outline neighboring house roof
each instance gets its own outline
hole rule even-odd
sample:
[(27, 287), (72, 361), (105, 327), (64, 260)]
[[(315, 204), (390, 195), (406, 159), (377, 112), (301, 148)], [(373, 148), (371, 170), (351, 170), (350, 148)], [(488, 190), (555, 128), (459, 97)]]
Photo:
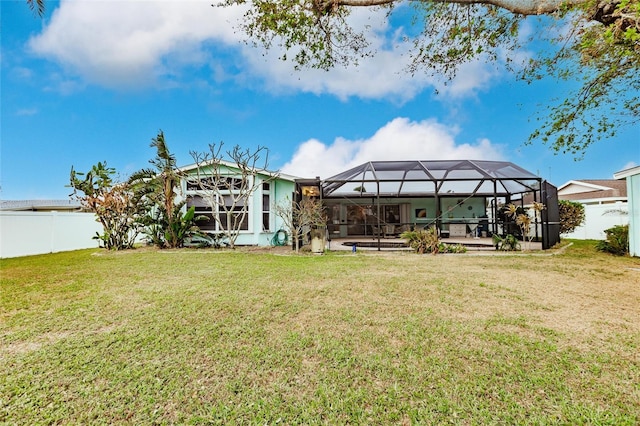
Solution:
[(601, 199), (625, 199), (627, 196), (627, 189), (625, 180), (607, 179), (600, 179), (596, 180), (571, 180), (558, 188), (558, 199), (575, 201)]
[(80, 202), (73, 200), (0, 200), (0, 210), (5, 211), (48, 211), (57, 210), (61, 211), (76, 210), (80, 210), (82, 206), (81, 206)]
[[(281, 179), (293, 182), (301, 177), (281, 173), (277, 171), (263, 170), (258, 170), (257, 173), (271, 176), (276, 175)], [(178, 171), (182, 172), (186, 172), (197, 169), (198, 165), (195, 163), (188, 165), (178, 168)], [(236, 163), (230, 161), (220, 160), (220, 164), (233, 169), (237, 169)], [(206, 162), (203, 164), (205, 165), (211, 164), (214, 161), (210, 160)]]

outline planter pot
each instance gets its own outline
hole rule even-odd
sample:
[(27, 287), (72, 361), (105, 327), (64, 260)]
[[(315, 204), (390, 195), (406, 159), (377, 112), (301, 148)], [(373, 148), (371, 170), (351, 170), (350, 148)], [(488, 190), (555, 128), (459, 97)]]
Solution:
[(317, 237), (313, 237), (311, 240), (311, 251), (314, 253), (322, 253), (324, 252), (325, 244), (324, 238)]

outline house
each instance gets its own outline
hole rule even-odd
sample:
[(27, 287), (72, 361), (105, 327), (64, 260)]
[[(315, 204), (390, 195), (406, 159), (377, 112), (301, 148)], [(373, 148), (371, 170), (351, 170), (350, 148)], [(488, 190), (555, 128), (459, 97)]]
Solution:
[[(195, 206), (195, 215), (209, 217), (208, 221), (199, 221), (198, 225), (203, 232), (218, 234), (224, 230), (221, 226), (238, 219), (238, 235), (235, 245), (246, 245), (269, 246), (280, 231), (287, 231), (282, 219), (273, 212), (273, 206), (293, 202), (296, 177), (262, 169), (257, 169), (243, 174), (235, 162), (219, 161), (215, 163), (209, 162), (203, 165), (192, 164), (179, 169), (182, 176), (181, 183), (181, 191), (187, 207)], [(237, 195), (247, 187), (255, 188), (246, 201)], [(222, 220), (217, 221), (216, 216)]]
[(571, 180), (558, 188), (558, 199), (578, 202), (584, 205), (585, 211), (585, 223), (572, 232), (564, 235), (565, 238), (582, 239), (592, 239), (603, 240), (607, 237), (603, 231), (617, 225), (623, 225), (628, 223), (627, 187), (625, 180), (607, 179), (598, 180)]
[(614, 174), (615, 179), (625, 179), (628, 198), (628, 206), (627, 206), (629, 225), (629, 252), (631, 256), (640, 257), (640, 165), (632, 168), (621, 171)]

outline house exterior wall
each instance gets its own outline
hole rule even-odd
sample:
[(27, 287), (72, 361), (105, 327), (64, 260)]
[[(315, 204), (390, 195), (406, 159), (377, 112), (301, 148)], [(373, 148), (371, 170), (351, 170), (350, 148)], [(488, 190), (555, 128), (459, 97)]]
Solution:
[(96, 217), (93, 213), (63, 212), (0, 211), (0, 258), (8, 258), (98, 247), (98, 242), (92, 238), (97, 232), (102, 233), (102, 226), (96, 221)]
[[(253, 193), (248, 201), (248, 210), (247, 214), (248, 222), (248, 229), (239, 231), (235, 244), (240, 246), (244, 245), (251, 246), (270, 246), (276, 232), (281, 229), (286, 229), (281, 218), (276, 216), (273, 208), (274, 204), (292, 200), (295, 188), (295, 184), (293, 180), (278, 178), (269, 182), (269, 230), (263, 230), (263, 196), (267, 194), (264, 190), (263, 183), (267, 177), (260, 174), (255, 174), (252, 178), (256, 180), (257, 190)], [(189, 170), (187, 176), (182, 182), (182, 192), (184, 198), (191, 196), (205, 194), (201, 191), (187, 189), (187, 179), (195, 177), (197, 170)], [(222, 167), (220, 172), (230, 177), (239, 176), (233, 167)]]
[[(345, 237), (352, 235), (368, 234), (375, 231), (370, 227), (378, 225), (378, 200), (375, 196), (371, 198), (352, 198), (346, 201), (342, 198), (330, 198), (322, 200), (329, 210), (329, 233), (334, 237)], [(394, 224), (393, 233), (397, 234), (415, 227), (422, 228), (435, 225), (437, 221), (437, 209), (435, 197), (414, 198), (402, 197), (380, 197), (380, 216), (379, 221), (381, 225)], [(441, 211), (440, 227), (444, 231), (449, 231), (450, 224), (478, 224), (483, 216), (487, 218), (486, 197), (470, 197), (466, 198), (454, 197), (443, 197), (440, 199)], [(387, 206), (398, 206), (399, 217), (395, 217), (390, 222), (385, 215)], [(358, 217), (352, 217), (349, 212), (355, 207), (365, 208)]]
[(629, 253), (631, 256), (640, 257), (640, 166), (636, 166), (636, 167), (618, 172), (614, 174), (614, 179), (626, 179), (628, 203), (629, 225)]
[(637, 174), (627, 177), (627, 184), (629, 211), (629, 222), (630, 226), (629, 231), (629, 243), (630, 255), (633, 256), (640, 257), (640, 170)]

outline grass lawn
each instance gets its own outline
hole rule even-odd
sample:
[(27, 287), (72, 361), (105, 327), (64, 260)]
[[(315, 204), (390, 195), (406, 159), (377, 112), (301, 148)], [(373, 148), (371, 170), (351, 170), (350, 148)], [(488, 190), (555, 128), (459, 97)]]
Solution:
[(161, 251), (145, 249), (116, 253), (92, 250), (1, 260), (0, 315), (0, 423), (13, 424), (216, 424), (585, 424), (640, 425), (640, 259), (619, 258), (594, 251), (592, 242), (577, 242), (561, 255), (418, 255), (410, 253), (332, 253), (322, 256), (292, 255), (290, 251), (262, 250), (213, 251), (203, 250)]

